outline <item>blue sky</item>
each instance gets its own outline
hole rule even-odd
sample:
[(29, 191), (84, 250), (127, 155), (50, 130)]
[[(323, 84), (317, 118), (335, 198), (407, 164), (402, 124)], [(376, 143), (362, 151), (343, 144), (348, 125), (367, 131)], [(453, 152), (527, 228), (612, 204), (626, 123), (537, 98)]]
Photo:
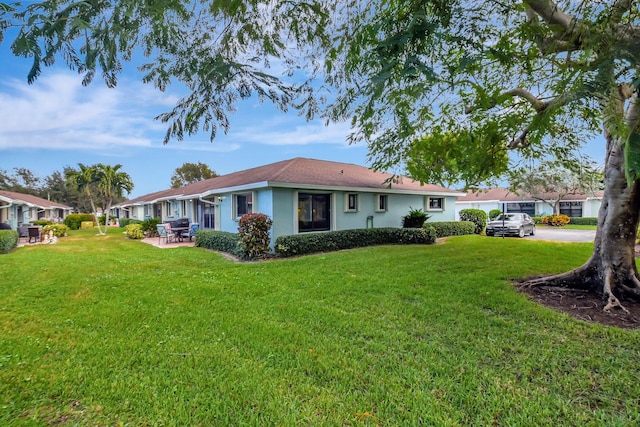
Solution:
[[(220, 131), (215, 140), (210, 142), (208, 133), (202, 132), (181, 142), (173, 140), (166, 145), (162, 143), (167, 125), (152, 119), (160, 113), (169, 111), (185, 90), (178, 84), (171, 86), (163, 93), (141, 82), (141, 76), (129, 63), (116, 89), (109, 89), (98, 76), (88, 88), (81, 85), (81, 77), (61, 64), (46, 68), (34, 84), (28, 85), (26, 80), (31, 60), (14, 57), (9, 50), (10, 36), (0, 46), (0, 169), (11, 172), (16, 167), (27, 168), (42, 178), (67, 166), (76, 167), (80, 163), (122, 164), (122, 170), (132, 176), (135, 187), (129, 198), (169, 188), (171, 174), (185, 162), (204, 162), (220, 175), (295, 157), (305, 157), (366, 165), (367, 148), (364, 144), (348, 145), (345, 140), (349, 130), (348, 124), (325, 125), (320, 121), (308, 122), (294, 111), (282, 113), (270, 104), (249, 100), (238, 104), (236, 112), (231, 114), (231, 131), (226, 135)], [(602, 164), (605, 148), (601, 137), (586, 145), (584, 153)]]

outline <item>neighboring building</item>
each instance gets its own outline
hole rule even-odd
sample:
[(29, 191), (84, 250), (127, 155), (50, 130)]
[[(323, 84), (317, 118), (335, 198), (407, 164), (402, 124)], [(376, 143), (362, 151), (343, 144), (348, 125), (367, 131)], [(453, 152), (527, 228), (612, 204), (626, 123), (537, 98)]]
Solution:
[[(539, 200), (529, 196), (522, 196), (503, 188), (494, 188), (472, 192), (468, 192), (464, 197), (460, 197), (455, 201), (456, 218), (459, 218), (460, 210), (471, 208), (484, 210), (488, 214), (490, 210), (497, 209), (507, 212), (519, 212), (526, 213), (532, 216), (541, 216), (553, 214), (552, 206), (557, 197), (557, 193), (550, 193), (544, 196), (545, 201)], [(592, 195), (580, 194), (568, 194), (561, 199), (560, 206), (560, 213), (573, 217), (597, 217), (601, 205), (603, 192), (599, 191)]]
[(152, 217), (160, 218), (164, 221), (184, 217), (199, 223), (201, 228), (232, 232), (236, 232), (239, 218), (246, 213), (263, 213), (273, 219), (272, 242), (279, 236), (310, 232), (377, 227), (400, 227), (402, 217), (412, 209), (423, 209), (431, 215), (430, 221), (453, 221), (455, 217), (455, 199), (465, 194), (429, 184), (424, 185), (405, 177), (394, 177), (389, 173), (376, 172), (359, 165), (302, 158), (292, 159), (216, 177), (175, 189), (170, 189), (135, 198), (119, 204), (119, 216), (133, 218), (141, 220)]
[(45, 219), (55, 222), (62, 222), (66, 216), (72, 212), (73, 208), (65, 205), (31, 195), (8, 191), (0, 190), (0, 223), (7, 223), (15, 230), (22, 224), (27, 224), (36, 220)]

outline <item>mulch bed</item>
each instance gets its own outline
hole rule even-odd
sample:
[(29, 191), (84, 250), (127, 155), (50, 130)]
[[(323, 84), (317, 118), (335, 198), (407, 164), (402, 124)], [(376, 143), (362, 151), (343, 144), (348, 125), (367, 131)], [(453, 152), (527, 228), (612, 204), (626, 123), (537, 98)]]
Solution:
[(600, 297), (588, 292), (565, 289), (559, 290), (557, 288), (537, 287), (526, 287), (516, 284), (517, 289), (522, 292), (527, 294), (531, 299), (542, 305), (584, 321), (627, 329), (635, 329), (640, 328), (640, 303), (635, 302), (623, 301), (622, 304), (630, 313), (617, 309), (607, 312), (603, 310), (605, 305)]
[[(533, 300), (542, 305), (584, 321), (627, 329), (640, 329), (640, 302), (621, 301), (622, 305), (627, 309), (628, 313), (618, 309), (607, 312), (603, 310), (605, 304), (599, 296), (584, 291), (543, 287), (530, 287), (522, 286), (520, 282), (515, 284), (516, 288), (527, 295)], [(636, 258), (640, 258), (640, 244), (635, 247)]]

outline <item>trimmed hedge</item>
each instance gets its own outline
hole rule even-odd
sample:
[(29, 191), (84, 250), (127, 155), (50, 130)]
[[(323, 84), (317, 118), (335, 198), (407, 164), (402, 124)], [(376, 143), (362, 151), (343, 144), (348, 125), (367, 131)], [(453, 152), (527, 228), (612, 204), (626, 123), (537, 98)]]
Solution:
[(470, 235), (475, 233), (475, 223), (468, 221), (451, 221), (447, 222), (429, 222), (424, 224), (425, 227), (430, 227), (434, 228), (437, 238), (460, 235)]
[(94, 222), (94, 216), (91, 214), (70, 214), (64, 219), (64, 223), (69, 229), (73, 230), (77, 230), (81, 228), (81, 223), (89, 221)]
[(590, 225), (597, 226), (598, 222), (598, 218), (596, 217), (571, 217), (570, 222), (573, 225)]
[(502, 215), (502, 210), (500, 209), (491, 209), (489, 212), (488, 217), (489, 215), (489, 220), (492, 220), (499, 216), (501, 213)]
[(321, 252), (327, 252), (369, 246), (387, 244), (431, 244), (435, 242), (436, 232), (431, 226), (421, 228), (383, 228), (346, 230), (316, 233), (308, 233), (278, 237), (275, 242), (275, 250), (279, 255), (286, 257)]
[(484, 210), (478, 209), (464, 209), (460, 211), (460, 221), (472, 221), (475, 225), (475, 234), (481, 234), (486, 227), (487, 221), (487, 214)]
[(241, 239), (237, 233), (209, 230), (200, 230), (196, 232), (195, 239), (195, 246), (213, 250), (225, 252), (241, 258), (244, 254), (240, 245)]
[(122, 228), (123, 228), (130, 224), (141, 224), (143, 221), (135, 219), (129, 218), (120, 218), (119, 221), (119, 227)]
[(19, 236), (18, 232), (14, 230), (0, 230), (0, 254), (6, 254), (16, 247), (18, 242)]

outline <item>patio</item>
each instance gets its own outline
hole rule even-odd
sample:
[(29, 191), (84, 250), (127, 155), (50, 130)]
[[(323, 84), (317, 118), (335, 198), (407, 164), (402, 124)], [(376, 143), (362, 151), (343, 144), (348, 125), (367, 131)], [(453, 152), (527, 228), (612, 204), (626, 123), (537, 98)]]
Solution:
[(181, 242), (177, 242), (165, 243), (159, 241), (158, 237), (152, 237), (143, 239), (142, 238), (142, 242), (146, 243), (159, 248), (166, 249), (181, 247), (188, 246), (192, 247), (195, 246), (195, 238), (193, 241), (185, 240)]

